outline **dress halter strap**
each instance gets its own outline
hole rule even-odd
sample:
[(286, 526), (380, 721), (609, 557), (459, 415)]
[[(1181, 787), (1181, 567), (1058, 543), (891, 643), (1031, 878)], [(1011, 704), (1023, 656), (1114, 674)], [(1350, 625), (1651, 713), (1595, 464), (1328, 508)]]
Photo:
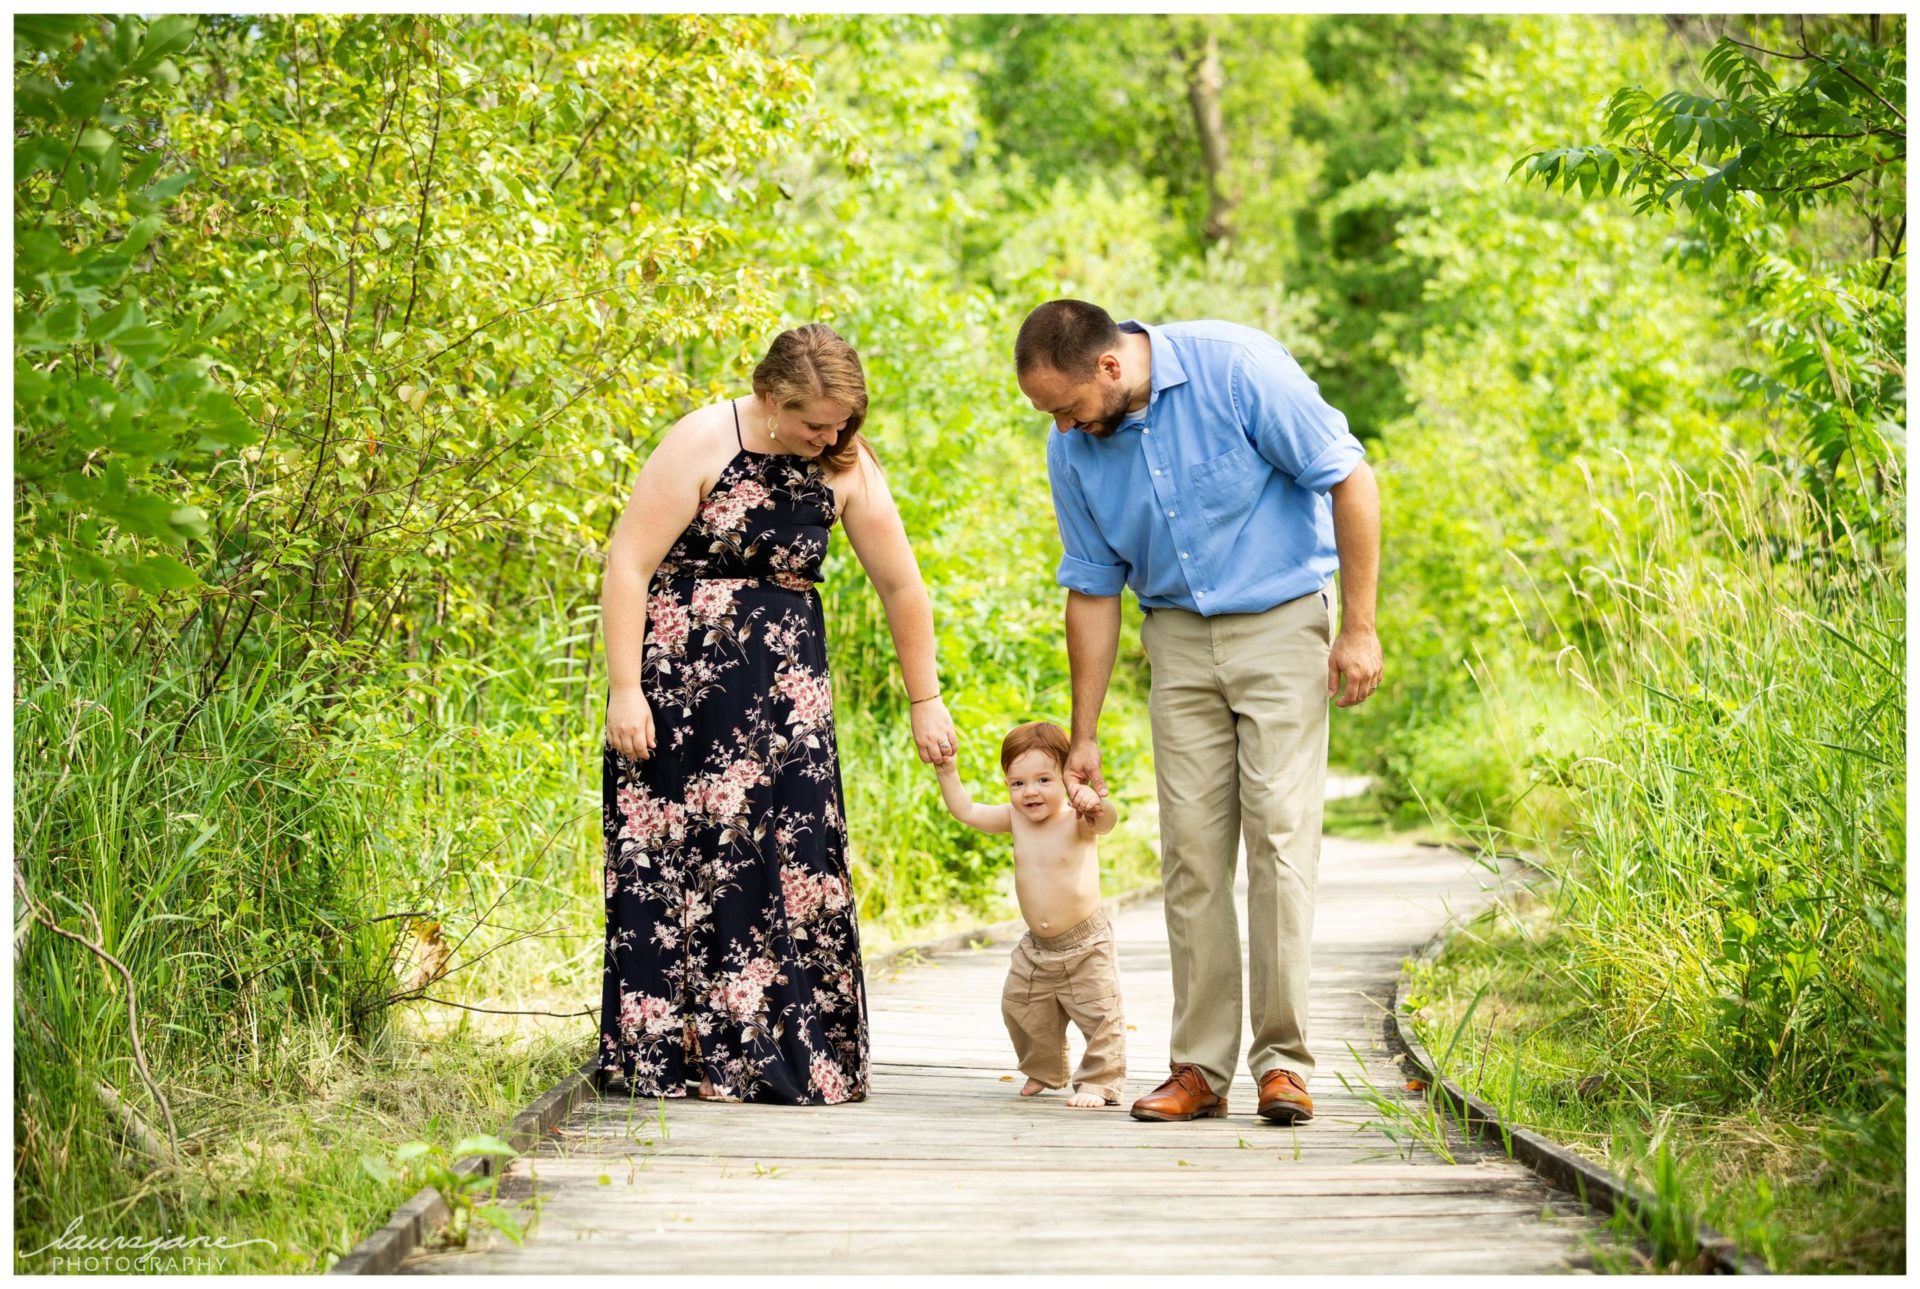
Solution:
[(744, 442), (741, 436), (740, 420), (739, 420), (737, 400), (733, 400), (730, 404), (732, 408), (736, 434), (736, 440), (741, 449), (744, 450)]

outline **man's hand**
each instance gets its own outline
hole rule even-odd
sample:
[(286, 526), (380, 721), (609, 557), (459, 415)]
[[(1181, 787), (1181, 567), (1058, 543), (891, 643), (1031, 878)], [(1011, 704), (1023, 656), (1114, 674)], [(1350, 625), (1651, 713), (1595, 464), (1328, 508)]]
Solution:
[(1066, 777), (1070, 786), (1078, 784), (1090, 787), (1100, 798), (1109, 795), (1101, 773), (1101, 760), (1097, 744), (1090, 740), (1071, 745), (1066, 764)]
[[(1341, 631), (1329, 653), (1327, 691), (1330, 698), (1338, 695), (1336, 706), (1346, 708), (1364, 702), (1380, 685), (1383, 673), (1382, 650), (1376, 633), (1370, 630), (1350, 628)], [(1343, 677), (1346, 691), (1341, 693)]]

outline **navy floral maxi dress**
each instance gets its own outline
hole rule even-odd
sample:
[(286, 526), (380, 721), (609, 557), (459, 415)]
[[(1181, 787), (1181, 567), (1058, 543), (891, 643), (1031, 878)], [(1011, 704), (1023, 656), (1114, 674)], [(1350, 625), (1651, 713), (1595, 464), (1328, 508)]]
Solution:
[(599, 1064), (600, 1088), (646, 1096), (681, 1097), (705, 1075), (721, 1094), (755, 1102), (821, 1104), (862, 1100), (869, 1089), (866, 1005), (852, 892), (819, 581), (837, 508), (818, 462), (794, 455), (755, 453), (741, 447), (656, 571), (649, 588), (641, 682), (655, 721), (656, 747), (647, 760), (633, 761), (606, 744), (603, 755), (606, 945)]

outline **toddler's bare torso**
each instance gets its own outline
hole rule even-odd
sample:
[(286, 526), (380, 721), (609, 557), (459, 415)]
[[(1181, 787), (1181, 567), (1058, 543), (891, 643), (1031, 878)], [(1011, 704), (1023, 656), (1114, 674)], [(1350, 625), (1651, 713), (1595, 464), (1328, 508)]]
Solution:
[(1037, 936), (1056, 937), (1082, 922), (1101, 906), (1097, 838), (1081, 827), (1077, 813), (1064, 806), (1055, 817), (1043, 820), (1026, 819), (1017, 809), (1011, 812), (1016, 894), (1022, 917)]

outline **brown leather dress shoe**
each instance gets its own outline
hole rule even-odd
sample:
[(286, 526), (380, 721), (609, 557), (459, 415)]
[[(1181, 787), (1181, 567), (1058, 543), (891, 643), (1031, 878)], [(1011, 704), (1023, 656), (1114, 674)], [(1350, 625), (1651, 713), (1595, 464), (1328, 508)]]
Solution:
[(1313, 1119), (1313, 1104), (1303, 1081), (1293, 1070), (1275, 1069), (1262, 1076), (1259, 1083), (1259, 1097), (1257, 1113), (1260, 1117), (1279, 1124), (1289, 1124)]
[(1226, 1117), (1227, 1101), (1213, 1093), (1205, 1077), (1196, 1064), (1173, 1065), (1170, 1077), (1152, 1092), (1135, 1101), (1130, 1112), (1133, 1118), (1145, 1121), (1184, 1121), (1200, 1118)]

